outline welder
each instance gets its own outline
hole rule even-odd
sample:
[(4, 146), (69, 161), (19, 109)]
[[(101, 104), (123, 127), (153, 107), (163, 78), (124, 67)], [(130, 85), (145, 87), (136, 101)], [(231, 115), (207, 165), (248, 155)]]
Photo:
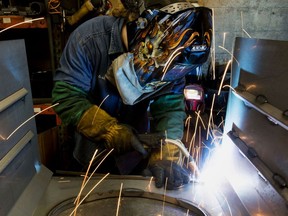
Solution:
[[(181, 153), (178, 147), (165, 141), (166, 139), (181, 140), (183, 135), (184, 121), (186, 117), (183, 90), (185, 86), (185, 75), (205, 62), (209, 55), (212, 36), (211, 10), (204, 7), (196, 7), (187, 1), (167, 0), (140, 1), (122, 0), (123, 7), (126, 11), (122, 13), (117, 10), (117, 16), (113, 14), (95, 17), (83, 23), (72, 32), (63, 51), (60, 61), (60, 65), (55, 74), (52, 96), (54, 104), (59, 103), (54, 108), (64, 123), (75, 128), (75, 146), (73, 155), (79, 164), (87, 167), (96, 149), (101, 152), (113, 149), (112, 154), (119, 174), (141, 174), (155, 176), (156, 187), (163, 187), (166, 181), (168, 189), (175, 189), (189, 182), (190, 172), (179, 164)], [(140, 16), (129, 16), (129, 11)]]

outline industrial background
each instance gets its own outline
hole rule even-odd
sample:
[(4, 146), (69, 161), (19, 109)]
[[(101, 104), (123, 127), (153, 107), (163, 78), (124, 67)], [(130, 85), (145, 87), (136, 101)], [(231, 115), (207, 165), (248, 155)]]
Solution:
[(226, 62), (231, 59), (231, 55), (227, 51), (231, 52), (233, 48), (234, 40), (237, 36), (265, 39), (282, 40), (288, 40), (288, 0), (277, 0), (273, 1), (265, 0), (257, 0), (253, 1), (247, 0), (199, 0), (199, 4), (213, 9), (214, 13), (215, 49), (215, 61), (221, 64)]

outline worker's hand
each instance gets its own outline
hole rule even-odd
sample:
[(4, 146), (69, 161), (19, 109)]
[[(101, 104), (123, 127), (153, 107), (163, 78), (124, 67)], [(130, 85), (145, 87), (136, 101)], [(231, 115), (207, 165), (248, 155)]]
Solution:
[(114, 148), (114, 150), (118, 153), (123, 153), (135, 150), (142, 154), (144, 158), (148, 154), (144, 148), (143, 144), (140, 142), (134, 129), (129, 126), (128, 125), (115, 123), (109, 127), (109, 129), (105, 135), (104, 134), (104, 138), (106, 142), (106, 148), (110, 149)]
[(136, 150), (146, 158), (147, 153), (143, 146), (137, 137), (135, 132), (132, 128), (127, 125), (121, 124), (117, 121), (117, 119), (111, 116), (99, 107), (94, 105), (88, 109), (82, 116), (77, 126), (77, 130), (82, 134), (94, 142), (98, 142), (103, 143), (104, 140), (106, 148), (110, 149), (114, 148), (114, 152), (121, 154), (129, 151)]
[(145, 145), (149, 148), (161, 148), (161, 144), (165, 145), (165, 138), (166, 138), (164, 133), (162, 132), (156, 132), (154, 133), (149, 133), (141, 134), (137, 134), (137, 136), (141, 143)]
[(182, 167), (176, 163), (172, 161), (166, 160), (160, 160), (149, 166), (149, 171), (150, 169), (151, 173), (155, 179), (155, 184), (157, 188), (166, 187), (166, 189), (171, 190), (177, 189), (186, 184), (190, 182), (191, 172), (184, 167)]

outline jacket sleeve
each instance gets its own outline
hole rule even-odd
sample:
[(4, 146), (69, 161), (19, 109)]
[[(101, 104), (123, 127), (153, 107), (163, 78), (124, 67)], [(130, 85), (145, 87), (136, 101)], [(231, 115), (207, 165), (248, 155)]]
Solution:
[(59, 103), (58, 105), (54, 107), (55, 112), (58, 114), (64, 124), (68, 125), (68, 124), (76, 126), (80, 120), (81, 117), (85, 111), (89, 109), (92, 105), (90, 101), (87, 98), (87, 93), (80, 89), (65, 82), (61, 81), (56, 81), (53, 88), (52, 93), (52, 103), (54, 104)]
[(184, 121), (186, 117), (184, 99), (184, 95), (182, 94), (167, 94), (169, 95), (160, 96), (159, 98), (155, 99), (153, 103), (151, 103), (150, 110), (153, 120), (155, 129), (157, 132), (166, 131), (167, 133), (167, 138), (174, 139), (179, 139), (181, 140), (183, 136), (184, 126)]

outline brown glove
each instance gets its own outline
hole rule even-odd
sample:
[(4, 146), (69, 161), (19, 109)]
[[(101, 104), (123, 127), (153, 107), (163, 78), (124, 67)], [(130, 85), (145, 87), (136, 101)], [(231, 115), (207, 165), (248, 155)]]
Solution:
[(118, 123), (117, 119), (112, 117), (102, 109), (95, 105), (94, 105), (84, 113), (77, 126), (77, 130), (85, 136), (93, 141), (98, 142), (104, 140), (106, 149), (110, 149), (114, 148), (114, 152), (121, 154), (129, 151), (136, 150), (144, 156), (148, 155), (143, 146), (136, 136), (133, 129), (130, 126)]

